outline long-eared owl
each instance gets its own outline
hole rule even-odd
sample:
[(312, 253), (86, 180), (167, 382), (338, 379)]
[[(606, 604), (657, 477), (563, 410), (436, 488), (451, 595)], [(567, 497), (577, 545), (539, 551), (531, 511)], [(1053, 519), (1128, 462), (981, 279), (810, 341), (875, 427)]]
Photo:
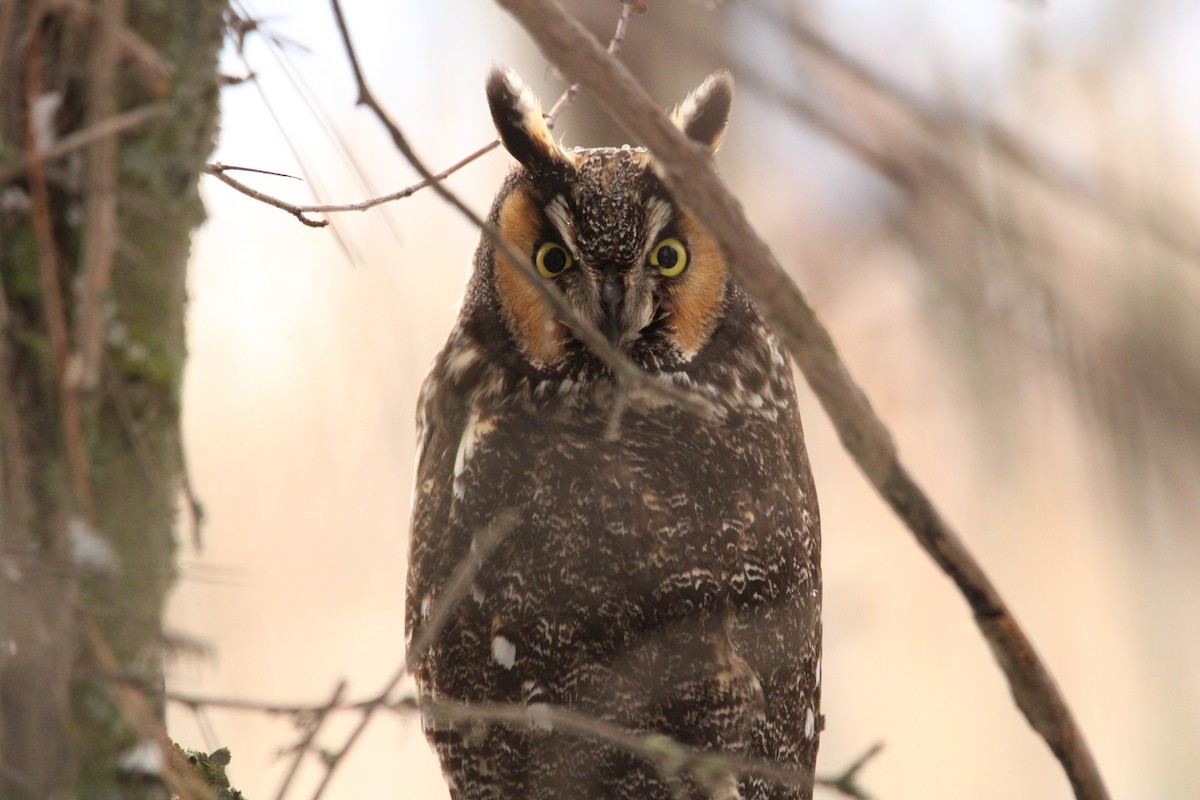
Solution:
[[(419, 448), (407, 587), (406, 627), (409, 640), (426, 624), (457, 567), (471, 557), (475, 541), (502, 512), (516, 521), (453, 606), (447, 621), (412, 665), (424, 706), (423, 723), (456, 800), (571, 798), (809, 798), (820, 727), (821, 589), (819, 517), (788, 359), (747, 294), (738, 286), (715, 239), (657, 177), (653, 155), (641, 148), (566, 149), (551, 138), (537, 100), (513, 73), (497, 69), (486, 84), (490, 110), (504, 146), (518, 162), (495, 198), (489, 217), (510, 248), (481, 239), (459, 318), (422, 389), (418, 414)], [(564, 708), (637, 732), (661, 734), (689, 747), (775, 764), (807, 778), (789, 783), (713, 770), (665, 770), (618, 746), (554, 728), (554, 708)], [(712, 406), (701, 415), (658, 392), (628, 397), (610, 369), (557, 317), (531, 282), (550, 282), (577, 313), (655, 380), (695, 393)], [(691, 139), (715, 150), (724, 133), (733, 97), (732, 79), (722, 71), (711, 76), (674, 111), (674, 122)], [(526, 725), (449, 724), (430, 701), (524, 706)]]

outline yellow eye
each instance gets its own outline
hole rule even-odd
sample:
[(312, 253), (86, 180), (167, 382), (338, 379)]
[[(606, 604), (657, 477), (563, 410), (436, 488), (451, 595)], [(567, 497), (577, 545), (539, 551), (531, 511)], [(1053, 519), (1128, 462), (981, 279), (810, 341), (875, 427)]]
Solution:
[(561, 246), (552, 242), (545, 242), (539, 246), (534, 259), (538, 271), (543, 277), (550, 278), (556, 277), (572, 266), (573, 260), (569, 253)]
[(663, 240), (657, 244), (651, 252), (649, 260), (651, 265), (657, 267), (662, 276), (671, 277), (677, 276), (683, 272), (687, 266), (688, 260), (688, 252), (684, 244), (676, 239), (671, 238)]

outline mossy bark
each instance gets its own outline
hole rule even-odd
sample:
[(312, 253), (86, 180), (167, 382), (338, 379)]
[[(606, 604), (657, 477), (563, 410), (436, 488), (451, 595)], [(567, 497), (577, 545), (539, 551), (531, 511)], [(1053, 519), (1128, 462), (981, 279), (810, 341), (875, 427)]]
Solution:
[[(153, 688), (162, 683), (162, 610), (171, 585), (181, 466), (180, 392), (184, 358), (185, 279), (191, 233), (204, 217), (196, 183), (213, 144), (218, 102), (217, 62), (225, 3), (207, 0), (46, 3), (13, 0), (0, 4), (0, 798), (86, 797), (92, 800), (164, 796), (157, 783), (120, 766), (122, 757), (141, 736), (115, 698), (108, 651), (126, 676)], [(165, 112), (117, 136), (115, 153), (92, 145), (46, 161), (40, 181), (28, 164), (31, 103), (54, 111), (39, 121), (43, 145), (92, 128), (101, 118), (161, 103)], [(92, 178), (109, 159), (116, 227), (104, 235), (93, 205), (97, 190)], [(70, 357), (57, 353), (45, 280), (50, 263), (61, 299)], [(108, 278), (95, 285), (83, 276), (98, 236), (111, 241)], [(115, 53), (108, 91), (100, 97), (96, 49), (108, 45)], [(91, 377), (74, 375), (89, 346), (98, 354)], [(53, 254), (33, 224), (39, 213), (49, 217)], [(88, 306), (101, 312), (97, 328), (82, 323)], [(71, 432), (69, 406), (80, 424)]]

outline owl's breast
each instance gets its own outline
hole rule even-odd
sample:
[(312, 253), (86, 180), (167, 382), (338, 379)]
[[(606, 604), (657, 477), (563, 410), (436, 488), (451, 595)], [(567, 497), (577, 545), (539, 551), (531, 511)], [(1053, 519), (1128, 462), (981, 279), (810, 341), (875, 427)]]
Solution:
[(643, 633), (678, 621), (702, 619), (728, 609), (770, 602), (800, 578), (801, 510), (785, 442), (777, 432), (743, 422), (704, 423), (676, 408), (625, 411), (616, 437), (608, 435), (611, 420), (608, 408), (528, 407), (469, 418), (455, 464), (449, 528), (456, 531), (481, 530), (499, 509), (516, 508), (520, 522), (477, 578), (476, 604), (528, 647), (541, 638), (546, 647), (586, 649), (594, 655), (622, 646)]

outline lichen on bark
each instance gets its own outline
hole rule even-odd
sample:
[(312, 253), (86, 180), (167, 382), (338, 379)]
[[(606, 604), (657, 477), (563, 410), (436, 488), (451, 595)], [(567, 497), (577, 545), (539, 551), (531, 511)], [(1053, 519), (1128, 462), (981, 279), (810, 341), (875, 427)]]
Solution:
[[(121, 767), (122, 757), (144, 735), (116, 699), (113, 678), (95, 656), (97, 638), (111, 651), (123, 676), (155, 689), (162, 682), (162, 612), (174, 575), (174, 541), (181, 465), (180, 388), (185, 356), (184, 321), (186, 268), (192, 231), (204, 218), (196, 184), (213, 144), (218, 102), (217, 62), (225, 3), (205, 0), (46, 3), (18, 0), (0, 6), (0, 176), (0, 250), (0, 796), (7, 798), (86, 797), (91, 799), (165, 796), (160, 785)], [(28, 143), (31, 105), (51, 111), (36, 119), (42, 139), (59, 139), (92, 123), (98, 106), (117, 113), (161, 102), (168, 111), (121, 135), (109, 161), (115, 224), (107, 275), (98, 290), (84, 278), (85, 252), (103, 233), (88, 204), (89, 181), (104, 172), (101, 150), (89, 146), (43, 164), (44, 202), (39, 209)], [(54, 351), (44, 287), (48, 243), (34, 231), (33, 220), (41, 209), (51, 220), (55, 285), (61, 294), (71, 350), (66, 371)], [(89, 342), (80, 321), (88, 304), (102, 312), (96, 381), (89, 383), (72, 374)], [(109, 96), (97, 97), (96, 51), (105, 45), (115, 48)], [(81, 449), (88, 497), (82, 497), (67, 452), (72, 445)], [(64, 423), (64, 392), (79, 409), (79, 436), (73, 442)]]

